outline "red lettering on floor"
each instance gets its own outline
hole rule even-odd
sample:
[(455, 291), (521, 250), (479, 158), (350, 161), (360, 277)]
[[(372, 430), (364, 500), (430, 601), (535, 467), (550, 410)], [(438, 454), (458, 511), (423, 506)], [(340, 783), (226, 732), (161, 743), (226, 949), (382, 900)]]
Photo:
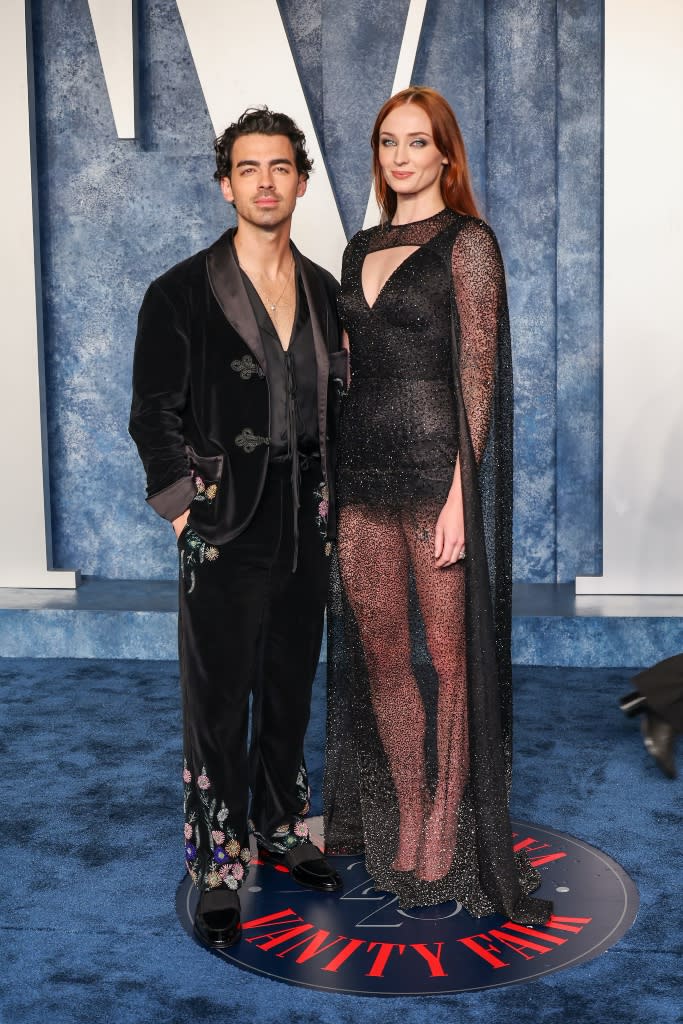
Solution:
[(492, 937), (502, 942), (514, 951), (528, 960), (534, 958), (532, 954), (527, 955), (524, 949), (530, 949), (542, 954), (551, 951), (552, 947), (534, 942), (530, 939), (515, 935), (506, 935), (503, 931), (496, 929), (491, 929), (490, 934)]
[(410, 948), (414, 949), (427, 963), (429, 967), (431, 977), (448, 977), (447, 972), (445, 972), (441, 963), (441, 955), (443, 947), (443, 942), (435, 942), (436, 952), (432, 953), (428, 948), (427, 944), (417, 943), (419, 944), (411, 944)]
[(560, 931), (568, 931), (577, 934), (581, 932), (584, 926), (593, 920), (589, 917), (584, 918), (574, 917), (570, 917), (551, 915), (550, 919), (546, 923), (544, 927)]
[(358, 949), (365, 944), (364, 940), (352, 939), (348, 943), (322, 970), (332, 972), (336, 972), (343, 963)]
[(559, 859), (561, 859), (567, 856), (566, 852), (558, 852), (538, 857), (530, 858), (530, 865), (535, 868)]
[[(527, 837), (514, 843), (513, 850), (517, 852), (524, 850), (528, 854), (546, 849), (550, 849), (550, 844), (546, 843), (539, 843), (538, 840), (532, 837)], [(547, 854), (538, 857), (530, 858), (530, 862), (533, 867), (538, 867), (556, 860), (564, 858), (567, 854), (563, 851)], [(513, 834), (513, 838), (516, 838), (516, 834)]]
[(284, 923), (284, 919), (288, 919), (287, 924), (304, 922), (303, 920), (292, 908), (290, 908), (259, 918), (242, 923), (242, 930), (248, 930), (279, 921)]
[[(493, 967), (497, 969), (511, 966), (510, 964), (500, 959), (496, 954), (502, 951), (490, 942), (488, 934), (479, 934), (456, 940), (463, 944), (485, 960)], [(478, 938), (485, 941), (486, 945), (481, 945), (477, 942)]]
[(545, 849), (549, 848), (549, 843), (538, 844), (538, 841), (532, 837), (528, 837), (514, 844), (513, 849), (516, 852), (523, 850), (530, 851)]
[(265, 951), (268, 951), (292, 938), (311, 930), (314, 926), (308, 923), (304, 923), (292, 928), (288, 927), (278, 932), (267, 932), (262, 934), (249, 937), (246, 941), (253, 943), (259, 948)]
[(372, 951), (374, 948), (379, 947), (379, 951), (371, 968), (366, 975), (372, 977), (383, 977), (383, 972), (390, 957), (394, 949), (398, 950), (402, 955), (406, 948), (404, 944), (400, 944), (379, 942), (370, 942), (368, 945), (368, 952)]
[(296, 963), (303, 963), (316, 956), (326, 952), (340, 942), (346, 941), (346, 937), (340, 935), (334, 940), (325, 944), (331, 933), (323, 929), (319, 929), (313, 934), (307, 936), (286, 949), (277, 953), (278, 958), (283, 958), (294, 950), (300, 947), (304, 947), (296, 958)]
[(508, 922), (501, 926), (502, 928), (524, 934), (524, 935), (543, 939), (556, 945), (561, 945), (565, 943), (567, 939), (537, 931), (530, 927), (512, 922)]

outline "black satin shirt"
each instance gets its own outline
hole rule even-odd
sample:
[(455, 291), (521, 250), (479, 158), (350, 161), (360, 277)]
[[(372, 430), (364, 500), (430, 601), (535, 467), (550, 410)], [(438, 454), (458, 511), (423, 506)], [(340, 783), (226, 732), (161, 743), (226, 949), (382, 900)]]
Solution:
[(284, 350), (274, 325), (256, 289), (246, 273), (242, 271), (243, 280), (259, 327), (267, 361), (267, 375), (270, 392), (271, 420), (269, 461), (293, 458), (295, 451), (302, 455), (310, 455), (319, 451), (319, 436), (317, 398), (317, 372), (310, 313), (298, 269), (296, 275), (296, 311), (289, 349)]

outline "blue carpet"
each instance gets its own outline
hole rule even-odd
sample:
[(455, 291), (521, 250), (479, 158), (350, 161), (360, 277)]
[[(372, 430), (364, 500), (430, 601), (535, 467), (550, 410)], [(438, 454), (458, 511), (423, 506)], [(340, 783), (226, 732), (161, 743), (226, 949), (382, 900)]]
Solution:
[[(516, 817), (570, 832), (614, 856), (636, 880), (642, 898), (638, 920), (623, 940), (596, 960), (523, 986), (436, 998), (379, 1000), (328, 994), (292, 987), (242, 972), (197, 947), (184, 933), (174, 914), (174, 894), (181, 875), (181, 813), (179, 695), (176, 664), (164, 662), (3, 659), (0, 668), (4, 726), (0, 746), (0, 788), (2, 803), (2, 956), (0, 960), (0, 1018), (8, 1024), (94, 1024), (200, 1024), (257, 1021), (261, 1024), (347, 1024), (388, 1022), (446, 1024), (453, 1021), (540, 1024), (551, 1022), (630, 1024), (680, 1021), (680, 857), (681, 786), (662, 777), (643, 751), (636, 724), (624, 720), (615, 704), (633, 670), (516, 668), (516, 770), (512, 812)], [(308, 756), (318, 795), (322, 760), (324, 705), (322, 677), (316, 690)]]

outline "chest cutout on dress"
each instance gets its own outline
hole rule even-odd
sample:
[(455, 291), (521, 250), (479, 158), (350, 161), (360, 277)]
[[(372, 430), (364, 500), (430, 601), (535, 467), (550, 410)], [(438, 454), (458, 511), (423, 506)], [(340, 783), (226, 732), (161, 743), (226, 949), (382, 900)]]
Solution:
[(418, 246), (403, 245), (374, 251), (367, 254), (364, 259), (361, 270), (361, 287), (366, 303), (370, 309), (374, 308), (378, 299), (385, 288), (401, 266), (409, 260), (422, 247)]

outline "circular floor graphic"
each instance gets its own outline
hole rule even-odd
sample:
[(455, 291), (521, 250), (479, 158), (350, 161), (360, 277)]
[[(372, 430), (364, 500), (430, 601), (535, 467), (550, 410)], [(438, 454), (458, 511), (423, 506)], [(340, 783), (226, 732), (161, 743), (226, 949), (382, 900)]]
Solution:
[[(554, 900), (554, 914), (546, 925), (530, 927), (518, 925), (499, 915), (474, 919), (456, 902), (419, 910), (401, 911), (395, 896), (375, 890), (361, 857), (334, 857), (333, 862), (345, 882), (341, 894), (324, 895), (306, 891), (291, 881), (287, 869), (254, 861), (241, 891), (243, 936), (234, 947), (214, 954), (241, 968), (292, 984), (337, 992), (383, 996), (445, 994), (524, 982), (592, 959), (618, 941), (634, 921), (638, 907), (638, 892), (629, 875), (606, 854), (571, 836), (543, 827), (514, 821), (515, 849), (525, 849), (544, 879), (537, 895)], [(184, 928), (191, 934), (197, 892), (186, 876), (177, 892), (177, 913)]]

